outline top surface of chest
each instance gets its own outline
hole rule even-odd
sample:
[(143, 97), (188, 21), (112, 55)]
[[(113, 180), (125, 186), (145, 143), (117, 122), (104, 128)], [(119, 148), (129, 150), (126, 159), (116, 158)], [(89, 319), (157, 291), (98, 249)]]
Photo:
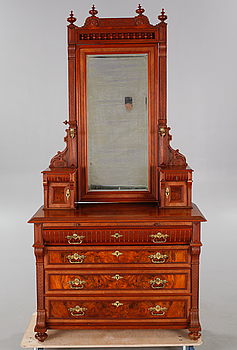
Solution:
[(131, 204), (120, 204), (98, 203), (96, 204), (82, 204), (77, 207), (77, 209), (66, 209), (44, 210), (42, 206), (29, 221), (31, 223), (60, 223), (60, 225), (64, 223), (68, 225), (75, 225), (79, 226), (84, 225), (101, 225), (108, 224), (112, 226), (115, 225), (128, 225), (139, 226), (143, 225), (154, 226), (170, 223), (190, 224), (192, 222), (201, 222), (206, 221), (206, 219), (194, 203), (191, 209), (172, 208), (168, 209), (161, 209), (155, 203)]

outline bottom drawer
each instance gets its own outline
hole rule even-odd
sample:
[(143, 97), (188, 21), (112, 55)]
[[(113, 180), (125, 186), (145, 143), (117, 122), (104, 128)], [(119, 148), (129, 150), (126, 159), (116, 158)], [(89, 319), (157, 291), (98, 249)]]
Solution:
[(118, 296), (114, 297), (100, 297), (97, 299), (94, 297), (79, 297), (65, 298), (61, 297), (55, 298), (46, 297), (46, 307), (49, 323), (63, 319), (63, 323), (77, 323), (86, 324), (86, 322), (93, 323), (93, 319), (96, 323), (110, 320), (110, 322), (116, 321), (123, 322), (129, 319), (129, 324), (133, 321), (139, 320), (143, 321), (148, 320), (152, 322), (158, 323), (165, 319), (174, 321), (174, 319), (184, 322), (188, 317), (188, 311), (190, 307), (190, 297), (185, 297), (181, 296), (177, 297), (121, 297)]

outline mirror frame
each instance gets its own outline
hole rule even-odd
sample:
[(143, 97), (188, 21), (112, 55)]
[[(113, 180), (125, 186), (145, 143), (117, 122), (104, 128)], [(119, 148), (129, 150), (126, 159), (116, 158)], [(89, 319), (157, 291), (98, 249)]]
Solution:
[[(80, 110), (78, 114), (80, 117), (78, 120), (78, 124), (80, 132), (80, 136), (78, 139), (78, 150), (80, 150), (78, 159), (79, 167), (81, 170), (79, 175), (80, 179), (78, 183), (80, 184), (79, 190), (82, 201), (109, 201), (113, 200), (138, 201), (154, 201), (156, 198), (156, 180), (155, 182), (158, 156), (157, 153), (157, 122), (158, 124), (156, 105), (155, 101), (157, 98), (157, 89), (155, 88), (158, 75), (155, 62), (157, 55), (157, 45), (134, 45), (131, 47), (124, 47), (124, 45), (108, 45), (105, 47), (89, 47), (77, 48), (77, 65), (78, 69), (77, 76), (80, 77), (78, 87), (77, 95), (79, 99)], [(86, 89), (87, 65), (87, 55), (102, 55), (119, 54), (148, 54), (148, 169), (149, 173), (148, 190), (136, 191), (98, 191), (88, 190), (87, 137), (87, 93)]]

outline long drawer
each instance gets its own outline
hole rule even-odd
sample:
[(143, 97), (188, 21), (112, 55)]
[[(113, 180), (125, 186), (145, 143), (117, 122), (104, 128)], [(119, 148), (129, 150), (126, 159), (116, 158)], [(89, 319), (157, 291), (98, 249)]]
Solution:
[(157, 266), (166, 265), (189, 265), (190, 263), (190, 255), (188, 252), (188, 246), (184, 246), (168, 246), (165, 248), (155, 248), (144, 246), (133, 247), (125, 246), (124, 247), (116, 246), (112, 248), (108, 246), (90, 247), (70, 247), (72, 248), (64, 247), (57, 248), (53, 247), (47, 247), (45, 254), (45, 267), (61, 267), (70, 266), (73, 268), (80, 265), (80, 268), (92, 266), (98, 267), (103, 264), (112, 265), (118, 264), (122, 267), (131, 266), (131, 264), (138, 265), (142, 265), (140, 264)]
[(45, 243), (50, 244), (80, 245), (89, 244), (109, 244), (113, 245), (120, 244), (169, 244), (169, 242), (180, 243), (190, 242), (192, 233), (192, 227), (190, 226), (180, 228), (179, 227), (152, 229), (113, 229), (115, 230), (107, 229), (84, 229), (86, 230), (78, 229), (72, 229), (68, 228), (62, 229), (43, 229), (43, 238)]
[(65, 298), (61, 297), (56, 298), (46, 297), (45, 301), (48, 318), (48, 323), (63, 319), (65, 323), (78, 323), (86, 325), (86, 319), (91, 326), (95, 322), (102, 322), (108, 320), (113, 323), (114, 321), (122, 323), (127, 320), (130, 322), (140, 320), (142, 321), (147, 320), (153, 323), (158, 323), (164, 321), (177, 319), (177, 322), (181, 322), (187, 319), (190, 306), (190, 297), (175, 296), (169, 297), (146, 297), (137, 298), (121, 297), (99, 297), (97, 300), (96, 297)]
[(131, 291), (136, 292), (147, 291), (156, 293), (169, 292), (179, 293), (190, 292), (190, 269), (177, 271), (151, 270), (142, 272), (138, 271), (129, 272), (121, 270), (116, 270), (109, 273), (104, 271), (95, 272), (93, 269), (82, 273), (76, 270), (67, 272), (54, 270), (46, 270), (45, 277), (45, 285), (46, 293), (65, 293), (82, 295), (88, 293), (101, 294), (101, 291), (116, 293)]

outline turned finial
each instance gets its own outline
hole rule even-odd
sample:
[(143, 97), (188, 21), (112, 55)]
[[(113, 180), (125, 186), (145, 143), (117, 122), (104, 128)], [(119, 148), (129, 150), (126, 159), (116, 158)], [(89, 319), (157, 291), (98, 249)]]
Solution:
[(140, 4), (138, 6), (138, 10), (137, 8), (136, 13), (139, 13), (137, 14), (142, 15), (145, 11), (146, 10), (142, 8)]
[(99, 12), (95, 9), (95, 5), (93, 4), (92, 8), (89, 12), (89, 14), (93, 15), (91, 16), (93, 17)]
[(71, 24), (72, 24), (77, 20), (74, 16), (73, 11), (71, 11), (70, 15), (71, 16), (67, 18), (67, 21)]
[(163, 8), (162, 7), (161, 15), (158, 16), (158, 19), (162, 22), (163, 22), (168, 18), (166, 14), (165, 16), (165, 12)]

